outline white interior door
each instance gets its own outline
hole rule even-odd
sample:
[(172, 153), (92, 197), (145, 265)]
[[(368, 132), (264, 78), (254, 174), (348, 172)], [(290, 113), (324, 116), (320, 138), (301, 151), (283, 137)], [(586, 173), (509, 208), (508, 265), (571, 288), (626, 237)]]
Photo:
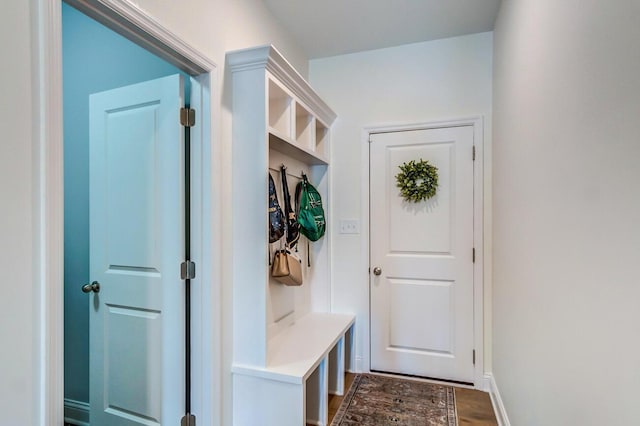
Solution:
[(92, 426), (149, 425), (178, 425), (184, 412), (184, 285), (180, 278), (180, 264), (184, 255), (183, 176), (183, 131), (179, 121), (179, 110), (183, 103), (183, 84), (180, 74), (91, 95), (90, 101), (90, 278), (100, 283), (100, 292), (93, 293), (90, 308), (90, 416)]
[[(375, 370), (466, 382), (473, 382), (473, 228), (473, 126), (456, 127), (375, 134), (371, 136), (370, 153), (370, 251), (372, 272), (370, 281), (371, 307), (371, 369)], [(439, 184), (435, 197), (419, 203), (404, 201), (396, 185), (396, 176), (405, 161), (424, 159), (438, 168)], [(372, 273), (375, 267), (382, 269), (379, 276)]]

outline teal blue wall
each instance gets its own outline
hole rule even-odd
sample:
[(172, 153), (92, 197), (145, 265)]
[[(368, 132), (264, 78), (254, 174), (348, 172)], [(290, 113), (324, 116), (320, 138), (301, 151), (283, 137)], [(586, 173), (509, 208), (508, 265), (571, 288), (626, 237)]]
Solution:
[[(64, 207), (65, 211), (64, 258), (65, 275), (64, 279), (65, 337), (64, 363), (65, 373), (65, 398), (89, 402), (89, 306), (90, 296), (81, 292), (81, 286), (90, 281), (89, 270), (89, 120), (88, 102), (89, 94), (181, 72), (173, 66), (63, 3), (63, 47), (64, 143)], [(185, 84), (189, 81), (186, 75)]]

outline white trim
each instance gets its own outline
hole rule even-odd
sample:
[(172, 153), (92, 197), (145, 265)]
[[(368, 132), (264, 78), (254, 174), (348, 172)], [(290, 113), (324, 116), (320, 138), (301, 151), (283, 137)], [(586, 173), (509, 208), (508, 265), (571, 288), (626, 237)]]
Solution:
[(207, 73), (215, 69), (216, 65), (205, 56), (196, 50), (132, 2), (125, 0), (64, 0), (69, 4), (108, 27), (189, 74), (196, 75)]
[(73, 425), (82, 426), (90, 426), (89, 422), (90, 416), (90, 407), (89, 403), (65, 398), (64, 401), (64, 421)]
[(336, 118), (336, 114), (331, 109), (318, 95), (309, 84), (275, 47), (271, 45), (264, 45), (258, 47), (243, 49), (227, 53), (227, 63), (232, 72), (255, 69), (266, 69), (292, 90), (293, 94), (309, 107), (328, 128)]
[[(222, 420), (213, 418), (221, 412), (221, 403), (218, 397), (221, 393), (220, 382), (221, 361), (218, 349), (220, 344), (220, 319), (215, 319), (214, 314), (221, 310), (219, 281), (214, 272), (220, 270), (220, 251), (212, 243), (216, 240), (213, 235), (220, 235), (218, 210), (211, 207), (220, 203), (213, 189), (219, 187), (218, 175), (212, 170), (213, 160), (212, 152), (216, 150), (213, 145), (211, 126), (200, 125), (213, 122), (214, 113), (211, 109), (211, 87), (218, 87), (215, 73), (191, 77), (191, 107), (196, 109), (196, 124), (191, 131), (191, 209), (192, 213), (191, 232), (191, 249), (192, 259), (196, 264), (196, 277), (191, 282), (192, 304), (192, 398), (192, 410), (199, 420), (217, 424)], [(202, 119), (209, 116), (209, 120)]]
[(37, 421), (40, 425), (61, 424), (63, 415), (63, 280), (63, 191), (62, 108), (61, 4), (59, 0), (34, 0), (34, 13), (33, 37), (35, 41), (32, 54), (35, 66), (33, 90), (34, 123), (37, 129), (34, 133), (33, 149), (34, 153), (33, 163), (34, 183), (34, 219), (36, 228), (34, 246), (34, 275), (36, 279), (34, 293), (39, 298), (35, 312), (36, 317), (34, 333), (38, 340), (36, 389), (38, 393), (38, 408)]
[[(476, 362), (474, 370), (474, 388), (481, 388), (484, 380), (484, 292), (483, 259), (484, 244), (483, 233), (484, 199), (483, 195), (484, 181), (483, 161), (484, 129), (482, 116), (473, 116), (456, 119), (450, 119), (419, 123), (373, 125), (364, 127), (361, 134), (362, 145), (361, 158), (362, 169), (361, 178), (363, 183), (361, 196), (362, 202), (362, 240), (361, 270), (367, 271), (370, 265), (370, 238), (369, 233), (370, 225), (369, 221), (370, 209), (369, 142), (371, 134), (403, 131), (465, 126), (473, 126), (474, 144), (476, 148), (476, 158), (474, 164), (474, 243), (476, 251), (476, 259), (473, 272), (474, 280), (474, 345), (476, 352)], [(365, 371), (370, 371), (370, 320), (365, 325), (364, 347), (368, 349), (363, 354)], [(367, 273), (367, 288), (369, 288), (369, 277)], [(367, 317), (370, 318), (370, 306), (368, 306), (369, 313)]]
[(479, 387), (482, 382), (484, 374), (484, 129), (483, 116), (471, 118), (468, 122), (473, 123), (474, 133), (475, 159), (474, 164), (474, 237), (475, 259), (473, 272), (474, 276), (474, 313), (475, 367), (475, 379), (474, 384)]
[(487, 373), (484, 375), (485, 385), (485, 390), (489, 392), (494, 411), (498, 422), (498, 426), (510, 426), (510, 424), (504, 404), (499, 391), (498, 386), (492, 373)]
[(366, 283), (367, 289), (367, 300), (368, 298), (366, 319), (361, 326), (364, 332), (362, 337), (363, 349), (360, 356), (356, 357), (356, 368), (358, 372), (370, 372), (371, 368), (370, 356), (371, 352), (370, 339), (370, 274), (368, 273), (370, 266), (370, 141), (370, 137), (371, 131), (376, 127), (364, 127), (361, 133), (361, 140), (362, 144), (361, 155), (361, 213), (361, 235), (362, 241), (361, 266), (360, 270), (363, 271), (363, 277)]
[[(33, 112), (35, 127), (33, 144), (34, 196), (34, 274), (36, 278), (34, 293), (40, 297), (34, 312), (38, 351), (35, 357), (35, 386), (38, 404), (37, 424), (42, 426), (63, 424), (64, 414), (63, 363), (63, 153), (62, 120), (62, 29), (61, 0), (31, 0), (35, 11), (33, 18), (33, 45), (32, 56), (35, 66), (33, 89)], [(214, 88), (217, 89), (217, 67), (214, 63), (127, 0), (68, 0), (71, 4), (104, 24), (192, 75), (200, 74), (202, 111), (207, 120), (202, 120), (202, 159), (199, 180), (200, 196), (199, 205), (204, 235), (220, 234), (220, 212), (211, 207), (221, 205), (220, 172), (213, 169), (213, 157), (219, 158), (220, 150), (214, 143), (211, 128), (212, 123), (218, 122), (219, 109), (210, 107)], [(214, 238), (204, 238), (192, 250), (200, 259), (200, 280), (208, 284), (203, 286), (203, 297), (198, 298), (201, 317), (199, 323), (193, 323), (193, 337), (202, 339), (202, 356), (194, 365), (193, 376), (206, 377), (192, 394), (201, 396), (199, 421), (216, 425), (221, 424), (221, 377), (214, 377), (220, 370), (221, 335), (219, 318), (221, 293), (219, 276), (214, 272), (220, 270), (220, 249), (213, 245)]]

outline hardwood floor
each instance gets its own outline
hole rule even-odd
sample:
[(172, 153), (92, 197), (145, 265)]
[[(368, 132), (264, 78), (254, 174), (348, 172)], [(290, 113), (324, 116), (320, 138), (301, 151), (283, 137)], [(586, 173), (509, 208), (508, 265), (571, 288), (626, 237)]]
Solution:
[[(458, 416), (459, 426), (497, 426), (498, 424), (494, 413), (489, 394), (481, 391), (470, 389), (455, 387), (456, 405)], [(329, 422), (332, 421), (343, 399), (343, 396), (329, 395)], [(345, 393), (350, 387), (355, 377), (354, 373), (347, 373), (345, 385)]]
[(458, 415), (459, 425), (490, 426), (497, 426), (498, 424), (491, 402), (490, 397), (488, 393), (472, 389), (459, 388), (455, 387), (456, 405)]
[[(341, 404), (344, 397), (335, 395), (329, 395), (329, 405), (328, 409), (329, 423), (330, 424), (339, 408)], [(350, 388), (355, 378), (356, 374), (352, 373), (346, 373), (345, 380), (345, 384), (344, 389), (346, 394)]]
[[(489, 394), (481, 391), (470, 389), (455, 387), (456, 405), (458, 416), (459, 426), (497, 426), (498, 424), (494, 413)], [(329, 405), (328, 409), (329, 419), (329, 423), (332, 421), (343, 399), (343, 396), (329, 395)], [(345, 393), (351, 386), (356, 375), (352, 373), (347, 373), (345, 380)]]

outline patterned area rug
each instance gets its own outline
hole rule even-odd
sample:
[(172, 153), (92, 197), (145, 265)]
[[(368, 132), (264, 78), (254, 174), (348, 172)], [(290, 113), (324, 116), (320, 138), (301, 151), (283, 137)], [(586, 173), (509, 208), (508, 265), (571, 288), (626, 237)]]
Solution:
[(454, 389), (449, 386), (368, 374), (360, 374), (355, 377), (353, 384), (345, 397), (330, 426), (345, 426), (349, 425), (372, 426), (402, 425), (407, 426), (454, 426), (458, 425), (455, 403)]

